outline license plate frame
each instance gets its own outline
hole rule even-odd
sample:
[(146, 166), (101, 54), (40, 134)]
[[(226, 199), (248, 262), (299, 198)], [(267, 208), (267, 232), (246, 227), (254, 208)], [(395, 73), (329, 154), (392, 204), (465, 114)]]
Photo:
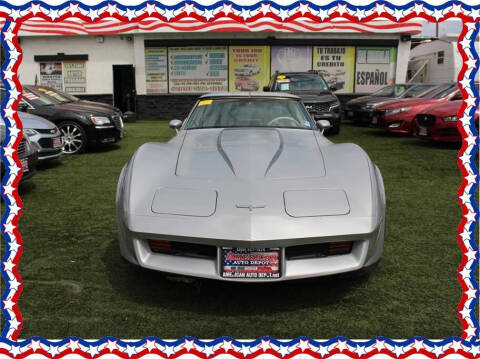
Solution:
[(273, 280), (281, 278), (282, 263), (281, 252), (280, 248), (242, 248), (222, 247), (220, 259), (220, 274), (222, 278), (231, 279), (258, 280)]
[(63, 146), (63, 142), (61, 137), (56, 137), (58, 138), (53, 138), (52, 141), (52, 145), (54, 149), (62, 148)]
[(21, 163), (22, 170), (24, 173), (29, 171), (28, 159), (26, 158), (22, 158), (24, 159), (20, 159), (20, 163)]
[(419, 136), (427, 136), (428, 134), (427, 128), (425, 127), (419, 126), (419, 130), (418, 132)]

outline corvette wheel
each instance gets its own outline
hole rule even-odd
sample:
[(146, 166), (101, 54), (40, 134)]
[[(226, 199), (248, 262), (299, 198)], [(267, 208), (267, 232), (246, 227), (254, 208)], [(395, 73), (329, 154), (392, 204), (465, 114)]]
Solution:
[(67, 121), (59, 124), (59, 128), (62, 133), (64, 145), (63, 150), (63, 154), (77, 154), (82, 152), (86, 149), (87, 139), (85, 131), (82, 126), (74, 122)]

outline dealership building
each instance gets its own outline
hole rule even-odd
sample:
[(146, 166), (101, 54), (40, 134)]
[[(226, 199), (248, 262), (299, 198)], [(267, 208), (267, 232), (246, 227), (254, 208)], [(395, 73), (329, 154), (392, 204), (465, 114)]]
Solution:
[(395, 23), (388, 20), (378, 20), (357, 24), (342, 19), (323, 23), (308, 21), (268, 26), (268, 22), (256, 27), (232, 22), (219, 25), (220, 21), (205, 23), (196, 28), (193, 21), (170, 23), (148, 18), (136, 23), (124, 23), (117, 21), (104, 21), (102, 25), (78, 20), (63, 21), (59, 26), (45, 26), (46, 20), (28, 20), (20, 29), (20, 42), (23, 52), (22, 64), (19, 70), (20, 81), (25, 84), (49, 85), (87, 99), (113, 103), (124, 111), (135, 111), (139, 119), (154, 119), (167, 120), (186, 116), (199, 94), (224, 91), (261, 91), (275, 72), (317, 70), (342, 99), (373, 92), (389, 84), (406, 82), (410, 46), (410, 36), (422, 32), (420, 23)]

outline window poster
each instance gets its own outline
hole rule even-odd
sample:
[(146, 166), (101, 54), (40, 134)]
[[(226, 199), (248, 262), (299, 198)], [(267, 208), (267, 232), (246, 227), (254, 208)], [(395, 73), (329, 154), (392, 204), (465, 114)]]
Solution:
[(59, 90), (63, 90), (62, 69), (62, 62), (40, 62), (40, 84), (44, 86), (48, 86)]
[(200, 93), (228, 91), (228, 51), (226, 46), (212, 46), (192, 47), (168, 47), (169, 75), (169, 93)]
[(378, 90), (395, 82), (395, 74), (397, 51), (396, 47), (357, 47), (357, 55), (355, 77), (355, 93), (370, 93)]
[(271, 46), (271, 70), (273, 74), (275, 71), (284, 72), (290, 72), (307, 71), (312, 69), (312, 46)]
[(355, 56), (355, 46), (313, 46), (313, 69), (319, 71), (330, 87), (335, 87), (338, 93), (349, 93), (353, 92)]
[(63, 79), (65, 92), (72, 93), (86, 93), (86, 61), (63, 61)]
[(146, 94), (159, 94), (168, 92), (168, 82), (167, 59), (167, 47), (152, 47), (150, 48), (145, 48), (145, 64), (146, 86)]
[(263, 87), (267, 85), (270, 79), (270, 46), (229, 46), (229, 85), (230, 91), (262, 91)]

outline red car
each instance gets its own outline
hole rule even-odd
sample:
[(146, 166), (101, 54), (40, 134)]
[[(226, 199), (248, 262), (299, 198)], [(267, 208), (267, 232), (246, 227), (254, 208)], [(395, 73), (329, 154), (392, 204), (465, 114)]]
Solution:
[(377, 107), (373, 116), (372, 125), (383, 128), (389, 132), (403, 134), (413, 134), (414, 120), (417, 115), (422, 112), (428, 107), (437, 104), (439, 105), (445, 102), (455, 100), (462, 99), (461, 91), (459, 91), (457, 83), (452, 83), (440, 86), (435, 90), (422, 97), (397, 100), (388, 102)]
[[(425, 109), (424, 111), (416, 116), (414, 130), (414, 135), (420, 138), (429, 139), (436, 141), (449, 142), (461, 142), (462, 138), (457, 126), (457, 114), (462, 104), (462, 100), (457, 100), (439, 105), (434, 105)], [(479, 111), (478, 108), (475, 114), (475, 123), (478, 130)]]

